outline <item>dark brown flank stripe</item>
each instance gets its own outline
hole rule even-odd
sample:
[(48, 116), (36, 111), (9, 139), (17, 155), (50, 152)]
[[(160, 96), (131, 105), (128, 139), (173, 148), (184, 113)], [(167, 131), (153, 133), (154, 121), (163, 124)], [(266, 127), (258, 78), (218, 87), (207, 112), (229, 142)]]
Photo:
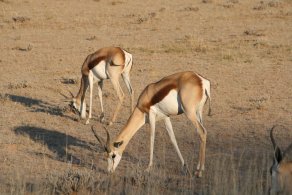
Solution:
[[(86, 76), (88, 76), (90, 70), (92, 69), (102, 61), (108, 59), (110, 63), (110, 65), (117, 66), (121, 66), (123, 69), (125, 62), (125, 55), (122, 49), (118, 47), (116, 48), (104, 48), (98, 51), (87, 56), (82, 66), (82, 74)], [(120, 60), (124, 61), (123, 62), (122, 64), (117, 64), (116, 62)]]
[(151, 106), (159, 102), (163, 99), (164, 99), (164, 97), (168, 95), (168, 94), (172, 89), (176, 89), (177, 87), (178, 86), (174, 84), (171, 84), (167, 85), (164, 87), (159, 91), (155, 94), (154, 95), (151, 99), (149, 109), (150, 107)]
[[(170, 91), (177, 88), (177, 85), (173, 83), (170, 84), (165, 86), (158, 91), (151, 97), (150, 96), (148, 101), (143, 101), (145, 102), (141, 105), (139, 101), (137, 107), (143, 112), (144, 112), (148, 113), (150, 109), (151, 106), (154, 105), (159, 102), (167, 96)], [(147, 86), (144, 91), (141, 95), (147, 93), (151, 85)]]
[[(155, 104), (161, 101), (172, 89), (176, 89), (179, 87), (180, 83), (193, 83), (194, 86), (198, 86), (200, 89), (203, 89), (203, 85), (202, 80), (198, 75), (193, 72), (188, 71), (188, 72), (177, 73), (164, 78), (157, 82), (152, 84), (148, 85), (141, 94), (138, 100), (137, 104), (137, 108), (138, 108), (143, 112), (149, 113), (150, 107)], [(198, 95), (197, 93), (197, 98), (201, 99), (204, 92), (200, 90)], [(173, 82), (168, 79), (175, 80), (177, 82)], [(158, 91), (155, 91), (155, 88), (158, 88)], [(160, 88), (161, 85), (164, 86)], [(152, 94), (153, 95), (148, 95), (148, 94)]]
[(103, 60), (104, 60), (108, 57), (106, 56), (96, 56), (98, 57), (95, 56), (90, 57), (94, 59), (90, 59), (89, 64), (88, 62), (88, 66), (89, 70), (93, 69), (95, 66)]
[[(111, 64), (109, 65), (112, 65), (121, 66), (122, 70), (124, 68), (125, 60), (125, 54), (122, 49), (118, 47), (113, 47), (115, 48), (108, 47), (110, 48), (103, 48), (93, 53), (88, 55), (84, 61), (82, 66), (81, 69), (82, 76), (81, 81), (80, 88), (78, 93), (75, 98), (76, 98), (79, 104), (81, 100), (80, 99), (83, 93), (83, 92), (85, 85), (88, 85), (88, 80), (89, 70), (93, 69), (100, 61), (107, 59), (109, 59)], [(115, 64), (115, 61), (120, 61), (118, 60), (122, 60), (122, 65)]]

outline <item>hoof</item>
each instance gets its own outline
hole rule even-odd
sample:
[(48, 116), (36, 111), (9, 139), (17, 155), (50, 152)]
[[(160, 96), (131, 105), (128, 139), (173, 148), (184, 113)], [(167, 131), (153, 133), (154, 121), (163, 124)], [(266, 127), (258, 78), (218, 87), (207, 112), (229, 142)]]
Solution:
[(201, 178), (202, 176), (202, 171), (197, 170), (195, 173), (195, 175), (197, 178)]
[(104, 116), (103, 118), (100, 118), (100, 123), (104, 124), (105, 122)]
[(185, 164), (184, 163), (182, 170), (182, 171), (184, 175), (188, 175), (191, 176), (191, 172), (189, 170), (188, 166)]
[(151, 166), (148, 166), (144, 171), (148, 173), (150, 173), (151, 169)]
[(104, 123), (105, 121), (104, 113), (101, 113), (101, 114), (99, 118), (101, 123)]
[(90, 119), (87, 119), (85, 123), (86, 125), (89, 124)]
[(109, 126), (113, 125), (113, 122), (111, 121), (106, 124)]

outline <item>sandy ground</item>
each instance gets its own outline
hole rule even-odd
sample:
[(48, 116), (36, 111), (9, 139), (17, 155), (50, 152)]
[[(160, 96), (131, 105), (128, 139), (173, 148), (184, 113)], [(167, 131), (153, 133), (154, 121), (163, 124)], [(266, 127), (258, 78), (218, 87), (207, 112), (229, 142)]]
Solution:
[[(46, 180), (47, 174), (53, 171), (59, 172), (66, 169), (69, 161), (78, 167), (90, 169), (94, 164), (97, 174), (105, 175), (106, 161), (100, 151), (95, 145), (96, 141), (87, 125), (72, 113), (67, 111), (61, 93), (69, 95), (68, 90), (76, 94), (79, 88), (80, 68), (86, 56), (102, 47), (109, 46), (120, 46), (133, 54), (134, 62), (131, 77), (136, 99), (147, 84), (158, 80), (164, 76), (181, 71), (190, 70), (200, 73), (212, 82), (211, 94), (213, 115), (209, 118), (205, 109), (204, 123), (208, 131), (206, 179), (211, 176), (208, 167), (212, 166), (212, 160), (216, 155), (234, 153), (236, 157), (244, 153), (252, 158), (258, 154), (272, 155), (268, 131), (275, 124), (282, 125), (274, 132), (281, 147), (286, 148), (292, 141), (292, 45), (292, 3), (288, 0), (213, 0), (153, 1), (115, 0), (111, 1), (99, 0), (82, 1), (78, 0), (39, 1), (35, 0), (0, 0), (0, 157), (0, 182), (2, 186), (25, 178), (33, 183)], [(195, 129), (185, 116), (181, 115), (172, 118), (175, 133), (182, 153), (192, 170), (196, 166), (199, 142)], [(166, 134), (163, 123), (158, 122), (154, 156), (154, 164), (167, 173), (180, 176), (180, 163)], [(135, 136), (127, 148), (126, 153), (117, 170), (117, 175), (123, 175), (129, 166), (139, 163), (142, 168), (146, 168), (149, 156), (149, 137), (148, 128), (146, 124)], [(104, 85), (104, 99), (106, 119), (110, 119), (118, 99), (109, 80)], [(110, 129), (111, 135), (116, 135), (125, 123), (130, 114), (130, 103), (126, 88), (122, 85), (127, 97), (117, 121)], [(95, 89), (92, 125), (99, 122), (100, 109), (97, 93)], [(248, 166), (247, 159), (242, 162)]]

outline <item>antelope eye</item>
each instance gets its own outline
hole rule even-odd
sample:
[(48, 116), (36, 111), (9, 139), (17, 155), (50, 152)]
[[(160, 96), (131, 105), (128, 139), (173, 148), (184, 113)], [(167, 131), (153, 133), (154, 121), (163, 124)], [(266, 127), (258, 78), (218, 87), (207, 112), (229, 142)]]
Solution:
[(116, 156), (114, 153), (112, 156), (112, 158), (113, 160)]

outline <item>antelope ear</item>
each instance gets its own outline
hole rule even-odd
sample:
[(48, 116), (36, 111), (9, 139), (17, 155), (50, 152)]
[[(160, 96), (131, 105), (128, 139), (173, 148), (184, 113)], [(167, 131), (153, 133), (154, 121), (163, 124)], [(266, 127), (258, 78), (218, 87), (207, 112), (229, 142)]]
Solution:
[(123, 141), (119, 141), (121, 142), (114, 142), (113, 144), (115, 148), (119, 148), (123, 143)]

